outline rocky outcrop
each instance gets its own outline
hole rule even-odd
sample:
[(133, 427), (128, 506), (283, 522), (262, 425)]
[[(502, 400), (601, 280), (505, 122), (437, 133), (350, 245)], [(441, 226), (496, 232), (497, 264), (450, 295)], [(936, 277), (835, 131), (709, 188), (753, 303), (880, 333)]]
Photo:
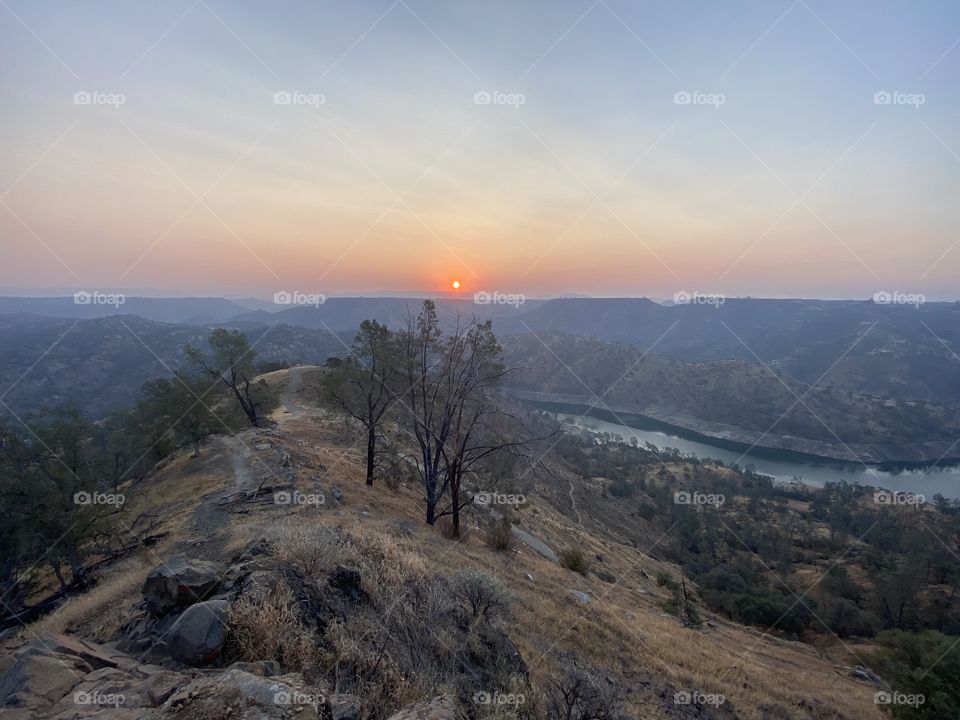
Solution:
[(187, 606), (206, 599), (215, 593), (220, 586), (224, 571), (218, 564), (205, 560), (187, 559), (183, 554), (175, 556), (168, 562), (154, 569), (147, 578), (141, 590), (148, 610), (154, 617), (160, 617), (179, 607)]
[(156, 666), (139, 664), (137, 660), (110, 647), (63, 635), (45, 635), (16, 651), (0, 674), (0, 713), (5, 717), (29, 719), (46, 718), (81, 720), (88, 718), (109, 717), (116, 720), (162, 717), (161, 707), (173, 692), (190, 681), (189, 676)]
[(239, 720), (268, 720), (295, 717), (299, 720), (314, 720), (326, 716), (325, 695), (321, 689), (305, 684), (299, 673), (270, 678), (264, 678), (236, 668), (231, 668), (216, 676), (205, 676), (183, 688), (169, 699), (164, 707), (168, 711), (184, 717), (200, 717), (235, 718)]

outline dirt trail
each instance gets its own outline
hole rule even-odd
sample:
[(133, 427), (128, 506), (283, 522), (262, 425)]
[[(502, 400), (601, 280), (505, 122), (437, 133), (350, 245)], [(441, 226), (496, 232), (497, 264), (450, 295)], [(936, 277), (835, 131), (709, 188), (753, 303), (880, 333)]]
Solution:
[(221, 436), (214, 438), (207, 452), (216, 454), (207, 458), (205, 470), (219, 474), (225, 478), (232, 477), (232, 482), (226, 483), (218, 490), (204, 496), (194, 511), (190, 523), (191, 530), (204, 539), (204, 543), (208, 543), (230, 523), (230, 513), (224, 504), (238, 493), (254, 490), (260, 482), (258, 475), (254, 470), (255, 457), (249, 443), (256, 442), (253, 431), (248, 430), (233, 436)]
[(249, 447), (236, 436), (224, 436), (219, 439), (224, 446), (230, 460), (234, 475), (234, 485), (232, 489), (228, 489), (225, 494), (232, 494), (238, 490), (252, 489), (254, 481), (251, 466), (253, 454)]
[(289, 369), (287, 381), (281, 396), (281, 402), (288, 416), (286, 419), (294, 419), (302, 417), (305, 411), (296, 401), (293, 396), (296, 392), (300, 390), (303, 384), (303, 373), (306, 367), (294, 367)]
[(574, 493), (574, 487), (572, 479), (568, 480), (569, 488), (569, 494), (571, 506), (572, 511), (576, 516), (578, 524), (582, 526), (583, 524), (583, 520), (577, 505)]

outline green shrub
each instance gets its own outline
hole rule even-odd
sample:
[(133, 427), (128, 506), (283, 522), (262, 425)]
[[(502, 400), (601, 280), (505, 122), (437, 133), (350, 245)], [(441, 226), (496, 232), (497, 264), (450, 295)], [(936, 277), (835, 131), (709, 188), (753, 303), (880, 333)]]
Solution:
[(589, 570), (589, 562), (586, 556), (580, 548), (568, 548), (561, 551), (559, 555), (560, 563), (563, 567), (583, 575), (587, 574)]

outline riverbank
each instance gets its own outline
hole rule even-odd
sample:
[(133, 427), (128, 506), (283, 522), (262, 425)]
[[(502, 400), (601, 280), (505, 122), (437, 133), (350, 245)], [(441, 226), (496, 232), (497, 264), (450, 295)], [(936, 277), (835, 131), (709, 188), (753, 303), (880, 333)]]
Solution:
[(844, 481), (883, 488), (888, 490), (921, 493), (931, 498), (938, 493), (950, 498), (960, 498), (960, 461), (921, 464), (916, 462), (896, 463), (851, 462), (843, 459), (774, 448), (749, 445), (723, 438), (715, 438), (653, 418), (627, 413), (621, 414), (581, 405), (529, 400), (530, 405), (550, 413), (563, 421), (592, 432), (609, 433), (627, 440), (635, 437), (640, 444), (649, 443), (660, 449), (674, 448), (683, 454), (720, 461), (727, 465), (751, 466), (758, 472), (785, 483), (800, 481), (808, 485), (822, 486), (828, 482)]
[[(939, 463), (950, 465), (960, 463), (960, 450), (954, 438), (921, 443), (901, 441), (893, 438), (881, 442), (868, 443), (846, 442), (831, 431), (832, 440), (820, 440), (768, 431), (764, 432), (704, 420), (688, 414), (668, 411), (655, 405), (643, 407), (619, 404), (610, 399), (604, 401), (598, 411), (608, 412), (616, 418), (632, 418), (627, 424), (642, 428), (661, 429), (671, 434), (696, 440), (717, 447), (743, 452), (750, 448), (757, 448), (759, 452), (750, 453), (759, 456), (766, 452), (770, 458), (814, 459), (894, 469), (920, 469)], [(568, 407), (571, 413), (580, 414), (591, 408), (596, 399), (584, 396), (527, 391), (510, 388), (508, 394), (526, 402)]]

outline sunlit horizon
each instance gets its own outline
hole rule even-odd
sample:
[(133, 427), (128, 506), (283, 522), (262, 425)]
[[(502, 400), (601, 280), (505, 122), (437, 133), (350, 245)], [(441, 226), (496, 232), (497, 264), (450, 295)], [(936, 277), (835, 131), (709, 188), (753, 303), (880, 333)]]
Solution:
[(521, 292), (529, 296), (669, 297), (681, 289), (737, 296), (857, 299), (885, 291), (922, 293), (930, 299), (956, 299), (960, 254), (953, 187), (959, 165), (956, 32), (960, 9), (944, 2), (912, 8), (890, 3), (745, 2), (721, 6), (637, 7), (625, 2), (502, 4), (495, 9), (436, 2), (369, 3), (281, 10), (249, 2), (177, 2), (133, 8), (123, 3), (51, 9), (21, 0), (8, 2), (0, 34), (10, 71), (1, 80), (0, 160), (0, 288), (129, 288), (196, 296), (267, 297), (282, 289), (345, 295), (450, 291), (454, 277), (469, 291)]

